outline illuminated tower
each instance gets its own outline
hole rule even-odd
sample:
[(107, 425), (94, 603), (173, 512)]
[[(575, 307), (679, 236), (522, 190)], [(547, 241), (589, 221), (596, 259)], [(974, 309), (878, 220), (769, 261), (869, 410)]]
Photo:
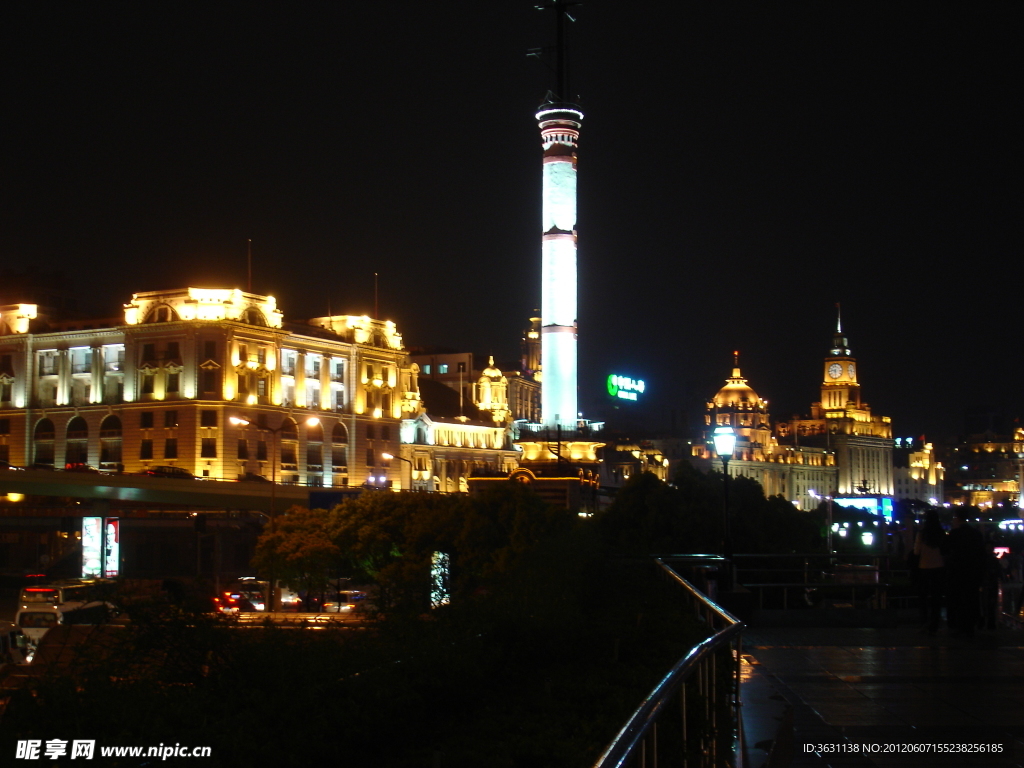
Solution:
[(577, 149), (583, 112), (572, 102), (568, 68), (567, 21), (573, 20), (569, 13), (576, 0), (550, 0), (537, 8), (554, 9), (556, 23), (555, 70), (557, 81), (555, 91), (549, 93), (536, 115), (543, 145), (542, 218), (541, 378), (542, 420), (545, 427), (575, 430), (577, 426), (577, 249), (576, 234), (577, 212)]
[(577, 146), (583, 113), (574, 105), (548, 102), (537, 112), (543, 147), (541, 357), (543, 375), (541, 380), (543, 422), (546, 427), (577, 428), (577, 243), (576, 231), (577, 209)]

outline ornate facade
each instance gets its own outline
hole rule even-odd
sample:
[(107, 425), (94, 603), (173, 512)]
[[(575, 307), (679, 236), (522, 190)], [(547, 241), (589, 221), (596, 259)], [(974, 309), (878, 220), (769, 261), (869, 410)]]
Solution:
[[(0, 455), (12, 464), (60, 468), (72, 463), (136, 473), (156, 464), (182, 467), (201, 477), (233, 480), (249, 473), (288, 482), (337, 487), (361, 484), (398, 471), (385, 465), (379, 454), (398, 451), (401, 422), (421, 412), (416, 366), (410, 361), (394, 323), (361, 316), (322, 317), (300, 323), (287, 323), (274, 298), (231, 289), (188, 289), (135, 293), (119, 319), (100, 321), (58, 321), (33, 304), (0, 307)], [(232, 415), (250, 422), (248, 426), (232, 424)]]
[(824, 360), (820, 402), (812, 403), (810, 416), (778, 423), (776, 431), (779, 441), (793, 445), (812, 445), (834, 451), (839, 472), (838, 482), (833, 495), (846, 495), (868, 494), (892, 496), (894, 492), (893, 477), (893, 437), (890, 417), (873, 414), (869, 405), (862, 400), (856, 359), (852, 355), (838, 321), (832, 347)]
[(760, 398), (741, 374), (736, 353), (735, 366), (725, 385), (707, 404), (705, 419), (705, 444), (692, 446), (695, 463), (706, 470), (715, 465), (721, 470), (721, 462), (714, 450), (711, 437), (715, 427), (724, 425), (732, 427), (737, 436), (735, 451), (728, 465), (729, 476), (746, 476), (760, 483), (766, 495), (782, 495), (800, 509), (812, 509), (835, 487), (837, 476), (835, 454), (821, 447), (779, 444), (773, 433), (767, 400)]

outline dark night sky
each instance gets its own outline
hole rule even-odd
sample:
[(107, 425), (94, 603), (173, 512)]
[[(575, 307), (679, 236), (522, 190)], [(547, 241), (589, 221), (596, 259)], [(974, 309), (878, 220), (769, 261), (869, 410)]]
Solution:
[[(653, 407), (698, 412), (730, 372), (732, 349), (740, 349), (743, 372), (777, 417), (805, 411), (816, 396), (839, 300), (867, 400), (905, 435), (959, 433), (963, 408), (979, 404), (1020, 413), (1022, 391), (1016, 219), (1019, 215), (1020, 5), (1010, 3), (943, 8), (913, 4), (690, 7), (664, 3), (643, 14), (636, 5), (594, 0), (577, 9), (572, 76), (586, 115), (580, 149), (581, 400), (593, 415), (605, 374), (615, 371), (647, 379)], [(380, 314), (397, 322), (409, 344), (438, 344), (511, 358), (525, 320), (539, 303), (540, 145), (533, 113), (550, 82), (546, 69), (524, 51), (551, 41), (554, 21), (527, 0), (482, 3), (115, 5), (36, 4), (4, 12), (0, 190), (0, 257), (4, 266), (43, 266), (71, 273), (89, 307), (111, 315), (136, 291), (203, 285), (245, 288), (245, 238), (253, 238), (256, 291), (276, 294), (287, 317), (373, 312), (373, 272), (380, 272)]]

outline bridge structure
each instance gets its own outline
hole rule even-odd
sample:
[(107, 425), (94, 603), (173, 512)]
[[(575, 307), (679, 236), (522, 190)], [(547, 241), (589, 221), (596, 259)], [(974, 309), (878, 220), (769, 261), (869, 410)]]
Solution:
[(181, 507), (256, 511), (264, 513), (280, 512), (294, 505), (333, 505), (346, 496), (357, 495), (362, 489), (327, 488), (256, 481), (229, 481), (198, 479), (187, 479), (116, 474), (67, 472), (29, 469), (0, 471), (0, 494), (21, 494), (34, 497), (73, 498), (93, 503), (82, 505), (84, 509), (107, 506), (116, 501), (118, 506), (177, 505)]

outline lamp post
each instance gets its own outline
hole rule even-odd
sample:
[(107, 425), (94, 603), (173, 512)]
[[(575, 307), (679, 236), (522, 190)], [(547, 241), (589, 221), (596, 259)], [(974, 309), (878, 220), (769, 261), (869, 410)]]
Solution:
[[(277, 454), (280, 443), (279, 436), (287, 422), (283, 421), (277, 428), (272, 428), (265, 425), (256, 424), (258, 430), (268, 432), (275, 438), (270, 444), (271, 464), (271, 474), (270, 507), (268, 516), (271, 535), (276, 531), (276, 484)], [(268, 612), (277, 610), (279, 606), (279, 593), (276, 583), (276, 576), (272, 558), (266, 602), (266, 608)], [(252, 422), (248, 419), (231, 415), (229, 422), (237, 426), (251, 426)], [(319, 424), (319, 417), (310, 417), (305, 420), (306, 426), (315, 426)]]
[(414, 470), (414, 466), (412, 461), (406, 458), (386, 452), (381, 453), (381, 458), (388, 461), (395, 459), (402, 461), (410, 465), (410, 477), (409, 490), (412, 490), (412, 473)]
[(723, 514), (724, 526), (723, 555), (728, 562), (726, 566), (726, 587), (731, 586), (731, 580), (727, 577), (731, 570), (732, 544), (729, 515), (729, 480), (728, 463), (733, 457), (736, 441), (736, 433), (730, 425), (719, 425), (714, 429), (713, 438), (716, 452), (723, 463)]

